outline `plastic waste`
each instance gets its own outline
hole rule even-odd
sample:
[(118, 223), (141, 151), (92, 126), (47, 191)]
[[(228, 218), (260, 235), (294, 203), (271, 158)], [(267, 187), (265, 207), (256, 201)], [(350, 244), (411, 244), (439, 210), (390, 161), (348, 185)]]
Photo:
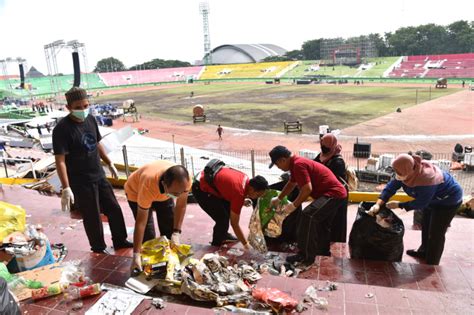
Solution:
[(18, 206), (16, 206), (6, 202), (0, 201), (0, 240), (2, 240), (7, 236), (13, 232), (18, 231), (22, 232), (25, 230), (26, 218), (26, 213), (24, 209)]
[(367, 259), (387, 261), (401, 261), (403, 253), (403, 245), (404, 225), (401, 219), (397, 216), (389, 209), (385, 207), (381, 207), (377, 218), (372, 217), (365, 212), (375, 203), (366, 202), (362, 202), (359, 206), (358, 212), (349, 237), (349, 243), (351, 258), (358, 259)]
[(0, 278), (0, 314), (18, 315), (22, 314), (19, 307), (11, 293), (8, 290), (7, 284), (5, 280), (2, 278)]
[(264, 302), (270, 306), (272, 310), (278, 313), (283, 311), (290, 312), (294, 310), (298, 304), (298, 301), (287, 294), (275, 288), (255, 288), (252, 292), (252, 296), (256, 299)]

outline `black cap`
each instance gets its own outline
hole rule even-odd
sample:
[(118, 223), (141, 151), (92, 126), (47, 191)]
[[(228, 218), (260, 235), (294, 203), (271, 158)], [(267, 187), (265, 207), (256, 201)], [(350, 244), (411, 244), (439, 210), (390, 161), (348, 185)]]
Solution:
[(290, 151), (284, 146), (279, 145), (275, 147), (269, 152), (269, 153), (271, 160), (271, 164), (270, 162), (269, 169), (270, 167), (271, 169), (278, 159), (282, 158), (286, 158), (291, 156), (291, 151)]

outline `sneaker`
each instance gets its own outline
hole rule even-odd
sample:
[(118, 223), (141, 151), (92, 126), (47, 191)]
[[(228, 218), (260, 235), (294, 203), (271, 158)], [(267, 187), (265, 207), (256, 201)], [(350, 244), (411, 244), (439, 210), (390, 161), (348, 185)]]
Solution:
[(108, 251), (106, 250), (108, 249), (105, 249), (101, 250), (93, 250), (92, 252), (100, 254), (109, 255), (110, 255), (112, 254)]
[(298, 253), (298, 254), (287, 256), (286, 259), (287, 262), (290, 263), (294, 264), (295, 263), (299, 263), (305, 261), (305, 257), (302, 255)]
[(214, 239), (211, 243), (212, 246), (221, 246), (223, 244), (227, 243), (231, 243), (238, 242), (238, 239), (236, 237), (229, 233), (227, 233), (224, 238), (224, 239), (220, 241), (215, 241)]
[(406, 253), (407, 255), (417, 258), (425, 258), (426, 254), (425, 252), (415, 250), (411, 249), (412, 250), (407, 250)]
[(133, 248), (133, 243), (127, 240), (126, 240), (122, 242), (117, 244), (114, 244), (114, 249), (132, 248)]

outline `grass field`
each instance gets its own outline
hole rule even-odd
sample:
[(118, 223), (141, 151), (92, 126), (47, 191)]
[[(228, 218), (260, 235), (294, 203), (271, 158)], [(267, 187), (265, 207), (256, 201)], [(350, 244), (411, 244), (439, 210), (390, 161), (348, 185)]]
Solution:
[[(122, 101), (130, 98), (134, 99), (140, 113), (145, 117), (158, 117), (188, 122), (192, 121), (192, 107), (197, 104), (203, 104), (210, 123), (231, 127), (272, 131), (283, 131), (283, 121), (294, 121), (299, 120), (303, 122), (303, 131), (308, 133), (315, 132), (320, 124), (327, 124), (334, 129), (341, 129), (394, 111), (399, 107), (403, 109), (415, 105), (418, 96), (418, 103), (432, 99), (458, 91), (457, 89), (432, 90), (403, 87), (378, 87), (343, 85), (334, 86), (330, 85), (273, 85), (228, 83), (230, 84), (193, 85), (142, 92), (104, 96), (93, 100), (97, 102), (107, 102)], [(190, 97), (190, 91), (194, 91), (194, 97)]]

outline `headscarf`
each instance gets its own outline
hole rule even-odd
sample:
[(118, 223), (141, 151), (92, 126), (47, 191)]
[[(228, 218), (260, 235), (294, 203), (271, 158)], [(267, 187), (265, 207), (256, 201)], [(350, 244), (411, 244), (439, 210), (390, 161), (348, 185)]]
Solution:
[(337, 138), (331, 133), (329, 133), (324, 135), (321, 139), (320, 144), (325, 147), (329, 148), (331, 150), (327, 153), (320, 152), (320, 160), (323, 164), (329, 160), (335, 155), (339, 154), (341, 152), (342, 148), (337, 142)]
[(405, 185), (410, 187), (421, 186), (428, 186), (437, 185), (443, 182), (444, 178), (443, 173), (438, 167), (426, 161), (422, 160), (420, 156), (414, 155), (413, 156), (406, 154), (401, 154), (395, 158), (396, 159), (392, 162), (392, 166), (397, 173), (402, 176), (407, 176), (405, 180), (402, 181)]

